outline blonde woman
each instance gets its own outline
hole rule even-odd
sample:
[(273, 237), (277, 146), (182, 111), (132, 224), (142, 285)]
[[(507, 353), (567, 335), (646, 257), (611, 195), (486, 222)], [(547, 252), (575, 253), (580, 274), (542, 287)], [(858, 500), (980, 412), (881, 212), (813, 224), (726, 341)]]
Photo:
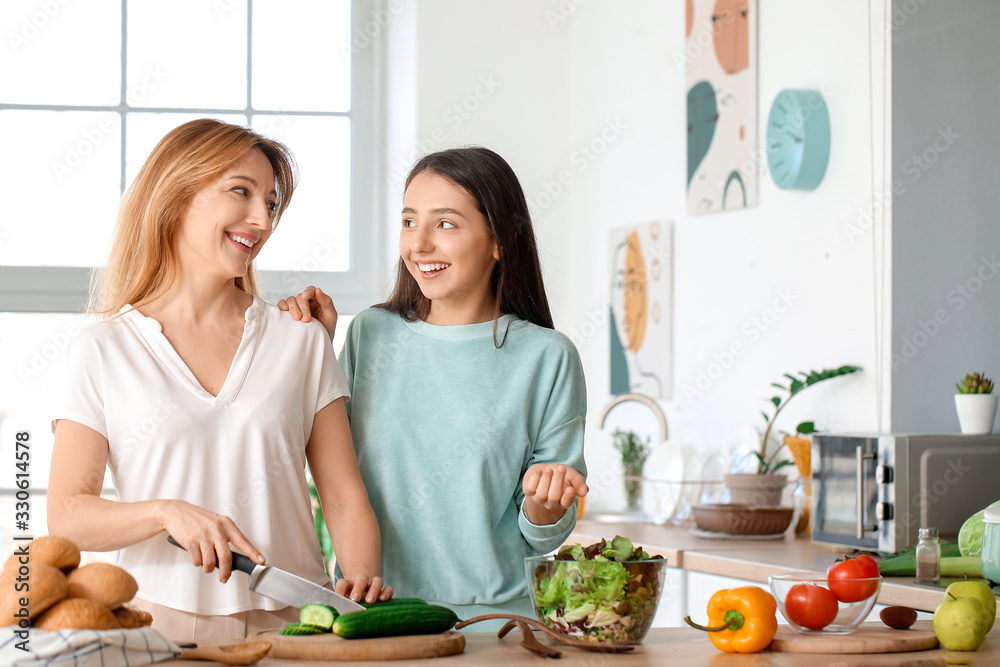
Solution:
[[(305, 466), (309, 462), (343, 576), (335, 590), (371, 602), (392, 596), (380, 577), (380, 536), (359, 471), (345, 408), (348, 387), (321, 325), (301, 326), (259, 298), (252, 262), (270, 237), (294, 190), (294, 163), (286, 147), (244, 128), (204, 118), (177, 127), (158, 143), (122, 201), (109, 262), (93, 288), (94, 309), (104, 320), (84, 330), (71, 345), (66, 396), (56, 413), (48, 508), (49, 531), (75, 540), (83, 550), (121, 550), (120, 564), (139, 581), (139, 605), (153, 613), (154, 625), (176, 640), (245, 635), (295, 619), (296, 610), (248, 592), (246, 579), (231, 582), (231, 545), (259, 563), (267, 562), (320, 583), (329, 582), (314, 534)], [(100, 498), (106, 467), (110, 469), (120, 502)], [(166, 542), (168, 533), (187, 549), (187, 554)]]

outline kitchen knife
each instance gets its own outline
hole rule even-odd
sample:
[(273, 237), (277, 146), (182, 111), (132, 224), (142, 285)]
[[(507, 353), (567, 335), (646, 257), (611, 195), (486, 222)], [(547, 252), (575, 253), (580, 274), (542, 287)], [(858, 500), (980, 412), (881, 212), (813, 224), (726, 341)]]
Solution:
[[(245, 555), (233, 552), (232, 568), (246, 573), (250, 575), (249, 589), (256, 593), (298, 608), (311, 603), (321, 603), (331, 607), (341, 614), (367, 610), (364, 606), (327, 588), (291, 573), (272, 566), (257, 564)], [(172, 536), (168, 536), (168, 542), (180, 548), (185, 549)]]

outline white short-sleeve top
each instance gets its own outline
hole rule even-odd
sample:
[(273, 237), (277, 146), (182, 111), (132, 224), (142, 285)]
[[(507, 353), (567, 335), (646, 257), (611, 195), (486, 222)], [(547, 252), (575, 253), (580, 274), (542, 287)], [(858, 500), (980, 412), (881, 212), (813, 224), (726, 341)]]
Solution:
[[(179, 498), (230, 518), (264, 555), (268, 563), (322, 584), (328, 582), (315, 533), (305, 469), (305, 451), (316, 412), (338, 398), (348, 396), (347, 384), (325, 331), (317, 322), (303, 324), (256, 297), (246, 312), (243, 335), (226, 380), (216, 397), (203, 388), (163, 334), (158, 322), (127, 306), (120, 316), (85, 328), (70, 346), (65, 396), (54, 418), (83, 423), (108, 439), (110, 452), (108, 465), (121, 502)], [(248, 592), (249, 577), (236, 571), (226, 584), (191, 564), (188, 554), (168, 543), (163, 533), (122, 550), (119, 564), (137, 578), (140, 598), (184, 611), (215, 615), (284, 607), (282, 603)]]

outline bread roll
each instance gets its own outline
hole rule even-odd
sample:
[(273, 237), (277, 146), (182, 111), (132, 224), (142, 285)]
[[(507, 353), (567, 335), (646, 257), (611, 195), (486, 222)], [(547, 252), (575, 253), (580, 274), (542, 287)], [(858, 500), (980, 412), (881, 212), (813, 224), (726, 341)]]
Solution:
[(59, 570), (52, 566), (42, 562), (36, 563), (29, 563), (29, 571), (27, 577), (0, 575), (0, 626), (17, 625), (21, 619), (22, 599), (27, 601), (28, 619), (34, 619), (66, 597), (68, 585), (66, 576)]
[(149, 612), (127, 604), (112, 611), (122, 628), (129, 629), (152, 625), (152, 616)]
[(4, 564), (3, 575), (17, 576), (19, 567), (23, 564), (30, 568), (32, 564), (45, 563), (66, 572), (78, 566), (81, 559), (81, 552), (73, 542), (60, 536), (48, 535), (38, 537), (26, 544), (28, 564), (21, 563), (23, 552), (17, 551), (8, 557)]
[(85, 598), (100, 603), (110, 610), (120, 607), (134, 597), (138, 589), (137, 582), (127, 571), (113, 564), (101, 562), (95, 562), (73, 570), (68, 577), (68, 587), (67, 598)]
[(80, 629), (103, 630), (115, 629), (120, 627), (115, 615), (105, 606), (92, 600), (80, 598), (70, 598), (58, 603), (39, 617), (34, 624), (36, 628), (49, 631), (55, 631), (67, 629)]

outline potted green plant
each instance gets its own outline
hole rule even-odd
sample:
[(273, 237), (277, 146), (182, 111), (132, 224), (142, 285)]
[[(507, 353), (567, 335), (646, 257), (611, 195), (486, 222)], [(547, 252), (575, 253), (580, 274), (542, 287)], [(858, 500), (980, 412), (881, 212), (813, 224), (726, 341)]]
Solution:
[[(765, 425), (758, 448), (753, 453), (757, 460), (757, 473), (745, 474), (730, 474), (725, 477), (726, 485), (730, 492), (730, 502), (737, 503), (772, 505), (780, 504), (781, 493), (787, 480), (786, 475), (777, 472), (782, 468), (793, 464), (792, 460), (785, 458), (779, 460), (778, 456), (784, 449), (783, 443), (779, 442), (772, 448), (771, 437), (777, 417), (793, 398), (809, 387), (824, 381), (860, 371), (860, 366), (845, 365), (840, 367), (818, 371), (800, 372), (796, 375), (784, 373), (789, 382), (788, 386), (775, 382), (771, 386), (783, 391), (786, 395), (774, 395), (769, 400), (773, 408), (772, 414), (762, 411)], [(798, 435), (809, 435), (815, 431), (814, 422), (801, 422), (795, 430)]]
[(649, 437), (644, 442), (634, 431), (617, 429), (612, 434), (614, 448), (620, 452), (625, 479), (624, 484), (627, 511), (639, 511), (641, 507), (641, 480), (637, 479), (642, 476), (643, 466), (651, 451)]
[(983, 374), (973, 372), (966, 375), (964, 379), (956, 384), (958, 393), (954, 396), (958, 415), (962, 434), (987, 434), (992, 432), (998, 404), (998, 397), (992, 394), (993, 388), (993, 382)]

